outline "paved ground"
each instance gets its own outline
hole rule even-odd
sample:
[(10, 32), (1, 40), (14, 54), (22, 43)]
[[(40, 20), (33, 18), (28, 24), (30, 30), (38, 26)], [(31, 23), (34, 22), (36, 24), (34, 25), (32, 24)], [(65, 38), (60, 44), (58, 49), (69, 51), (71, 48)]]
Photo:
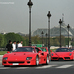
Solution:
[(74, 69), (73, 68), (71, 69), (72, 68), (66, 69), (57, 69), (49, 68), (51, 69), (47, 68), (49, 69), (33, 69), (35, 70), (31, 69), (27, 69), (23, 70), (22, 69), (20, 70), (16, 69), (12, 70), (0, 70), (0, 73), (3, 74), (74, 74)]
[(45, 65), (33, 66), (18, 66), (6, 67), (2, 66), (1, 59), (2, 61), (2, 56), (0, 56), (0, 74), (10, 74), (8, 73), (13, 74), (74, 74), (74, 61), (50, 61), (50, 64), (49, 65)]
[(0, 65), (2, 62), (2, 55), (0, 55)]
[(6, 67), (2, 66), (2, 56), (0, 56), (0, 69), (43, 69), (54, 68), (58, 69), (62, 68), (66, 69), (64, 68), (74, 68), (74, 61), (50, 61), (49, 65), (45, 65), (33, 66), (16, 66)]

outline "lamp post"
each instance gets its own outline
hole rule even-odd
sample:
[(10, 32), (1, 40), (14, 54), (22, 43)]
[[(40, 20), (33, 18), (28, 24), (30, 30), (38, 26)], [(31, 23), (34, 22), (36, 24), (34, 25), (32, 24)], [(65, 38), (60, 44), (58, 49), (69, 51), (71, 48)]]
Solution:
[(32, 0), (28, 0), (30, 1), (26, 4), (29, 6), (29, 46), (31, 46), (31, 8), (33, 4), (31, 1)]
[(47, 33), (45, 34), (46, 38), (46, 48), (47, 46)]
[(69, 27), (70, 29), (69, 23), (67, 27), (68, 29), (68, 49), (69, 47)]
[(50, 19), (51, 15), (49, 10), (47, 15), (48, 19), (48, 49), (50, 55)]
[(62, 23), (61, 18), (59, 22), (60, 26), (60, 49), (61, 47), (61, 25)]
[(43, 34), (44, 34), (42, 30), (41, 35), (42, 33), (42, 48), (43, 46)]

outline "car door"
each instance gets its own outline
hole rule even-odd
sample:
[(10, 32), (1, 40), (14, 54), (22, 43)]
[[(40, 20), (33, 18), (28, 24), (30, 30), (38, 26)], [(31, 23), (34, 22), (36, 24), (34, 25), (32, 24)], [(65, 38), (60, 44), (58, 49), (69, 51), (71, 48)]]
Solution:
[(35, 48), (37, 53), (38, 53), (39, 56), (39, 60), (40, 64), (46, 63), (45, 62), (45, 55), (43, 51), (38, 48)]

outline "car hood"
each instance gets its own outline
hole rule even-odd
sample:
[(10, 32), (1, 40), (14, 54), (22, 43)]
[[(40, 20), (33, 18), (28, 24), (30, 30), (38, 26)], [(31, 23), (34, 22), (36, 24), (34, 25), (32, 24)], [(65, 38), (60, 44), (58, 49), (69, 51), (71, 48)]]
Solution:
[(35, 53), (29, 52), (13, 52), (11, 53), (6, 54), (2, 57), (8, 57), (8, 60), (13, 60), (17, 59), (19, 61), (24, 59), (25, 61), (27, 57), (32, 57), (36, 54)]
[(58, 56), (66, 56), (70, 54), (72, 52), (56, 52), (54, 53)]

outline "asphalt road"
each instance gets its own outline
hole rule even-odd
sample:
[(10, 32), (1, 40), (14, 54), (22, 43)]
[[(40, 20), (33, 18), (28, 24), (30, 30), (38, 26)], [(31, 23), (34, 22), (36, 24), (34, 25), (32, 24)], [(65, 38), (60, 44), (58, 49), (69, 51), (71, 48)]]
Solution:
[(2, 56), (0, 56), (0, 74), (7, 74), (8, 73), (13, 74), (14, 73), (19, 74), (23, 73), (22, 74), (26, 73), (29, 74), (50, 74), (48, 73), (52, 74), (50, 73), (55, 74), (71, 74), (69, 73), (74, 74), (74, 61), (50, 61), (49, 65), (45, 65), (33, 66), (17, 66), (5, 67), (1, 65), (1, 62)]

